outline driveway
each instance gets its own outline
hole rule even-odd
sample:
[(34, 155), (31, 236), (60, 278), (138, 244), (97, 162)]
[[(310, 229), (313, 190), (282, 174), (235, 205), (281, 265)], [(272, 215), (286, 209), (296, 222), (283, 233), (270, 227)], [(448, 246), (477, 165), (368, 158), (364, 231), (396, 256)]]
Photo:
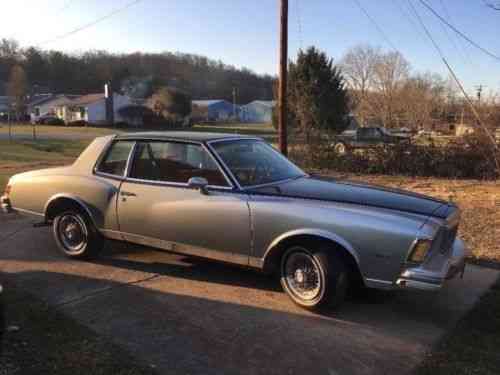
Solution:
[(79, 321), (127, 348), (133, 355), (156, 367), (161, 374), (339, 374), (408, 374), (429, 349), (477, 300), (498, 277), (498, 271), (469, 266), (463, 280), (452, 280), (450, 287), (437, 294), (401, 292), (394, 293), (371, 291), (350, 299), (340, 312), (327, 311), (320, 315), (296, 307), (280, 289), (275, 279), (249, 271), (122, 244), (113, 244), (99, 260), (91, 262), (70, 261), (59, 255), (48, 228), (32, 228), (27, 221), (0, 217), (0, 278), (7, 277)]

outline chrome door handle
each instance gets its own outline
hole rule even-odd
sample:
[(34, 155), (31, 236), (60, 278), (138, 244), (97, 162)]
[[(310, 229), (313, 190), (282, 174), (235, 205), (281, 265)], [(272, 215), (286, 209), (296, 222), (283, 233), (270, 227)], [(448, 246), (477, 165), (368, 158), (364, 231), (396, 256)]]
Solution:
[(138, 196), (134, 193), (123, 191), (121, 191), (120, 194), (121, 196), (126, 197), (135, 197)]

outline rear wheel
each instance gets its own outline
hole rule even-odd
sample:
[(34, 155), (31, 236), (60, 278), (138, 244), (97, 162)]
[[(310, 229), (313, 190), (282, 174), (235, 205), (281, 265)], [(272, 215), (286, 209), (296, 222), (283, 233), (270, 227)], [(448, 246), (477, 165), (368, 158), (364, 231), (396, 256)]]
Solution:
[(288, 249), (283, 256), (281, 262), (281, 284), (284, 290), (294, 302), (302, 307), (313, 309), (328, 305), (335, 307), (340, 306), (344, 300), (349, 284), (349, 270), (340, 257), (335, 255), (334, 250), (327, 251), (327, 249), (315, 250), (311, 248), (315, 245), (311, 243), (307, 246), (293, 246)]
[(56, 243), (63, 254), (70, 258), (79, 259), (88, 259), (97, 255), (103, 247), (103, 238), (94, 226), (87, 214), (81, 212), (76, 210), (69, 210), (57, 215), (53, 223), (53, 232)]

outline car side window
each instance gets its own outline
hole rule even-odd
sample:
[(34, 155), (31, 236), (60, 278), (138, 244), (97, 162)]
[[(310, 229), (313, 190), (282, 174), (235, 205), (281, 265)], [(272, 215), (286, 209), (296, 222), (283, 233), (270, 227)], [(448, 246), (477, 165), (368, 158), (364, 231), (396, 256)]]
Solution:
[(143, 180), (177, 183), (186, 184), (191, 177), (201, 177), (206, 179), (209, 185), (227, 187), (229, 186), (224, 176), (215, 162), (205, 149), (199, 145), (173, 142), (152, 141), (150, 142), (139, 142), (135, 156), (131, 166), (130, 177)]
[(119, 141), (112, 144), (103, 160), (100, 163), (97, 168), (97, 172), (99, 172), (122, 177), (124, 176), (128, 158), (133, 147), (135, 142), (129, 141)]

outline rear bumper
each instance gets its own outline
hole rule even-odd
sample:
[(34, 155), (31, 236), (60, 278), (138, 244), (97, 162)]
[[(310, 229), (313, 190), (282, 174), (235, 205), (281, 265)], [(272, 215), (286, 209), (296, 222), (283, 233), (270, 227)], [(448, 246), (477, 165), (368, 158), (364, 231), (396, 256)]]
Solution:
[(0, 202), (1, 210), (5, 213), (9, 213), (13, 212), (13, 209), (10, 200), (7, 196), (3, 195), (5, 196), (0, 197)]
[(442, 288), (446, 281), (455, 278), (458, 274), (463, 275), (466, 265), (466, 259), (471, 253), (470, 251), (460, 239), (456, 238), (453, 244), (452, 253), (448, 260), (447, 260), (439, 270), (425, 268), (425, 266), (405, 269), (396, 281), (396, 287), (425, 290), (438, 290)]

